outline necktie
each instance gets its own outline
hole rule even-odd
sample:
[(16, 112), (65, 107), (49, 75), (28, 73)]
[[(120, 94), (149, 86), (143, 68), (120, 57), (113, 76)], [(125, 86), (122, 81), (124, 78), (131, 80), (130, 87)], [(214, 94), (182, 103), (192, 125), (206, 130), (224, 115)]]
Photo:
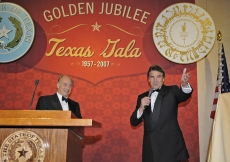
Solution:
[(68, 102), (68, 98), (66, 98), (62, 96), (62, 101), (65, 101), (67, 103)]

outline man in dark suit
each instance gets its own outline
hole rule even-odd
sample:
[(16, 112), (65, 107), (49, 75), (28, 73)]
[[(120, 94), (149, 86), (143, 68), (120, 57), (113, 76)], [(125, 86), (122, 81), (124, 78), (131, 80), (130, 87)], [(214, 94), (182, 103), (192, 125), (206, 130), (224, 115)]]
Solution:
[(144, 124), (144, 132), (142, 154), (142, 162), (179, 162), (189, 158), (189, 156), (182, 133), (178, 123), (177, 115), (178, 113), (178, 104), (185, 101), (190, 98), (192, 93), (192, 89), (188, 82), (190, 75), (186, 73), (186, 69), (184, 69), (181, 79), (181, 87), (175, 86), (168, 86), (164, 85), (165, 73), (161, 67), (157, 65), (150, 67), (147, 76), (151, 87), (150, 90), (138, 96), (136, 107), (130, 118), (130, 122), (132, 126), (138, 126), (143, 120)]
[(41, 96), (38, 101), (36, 106), (36, 110), (69, 110), (78, 118), (82, 118), (80, 111), (80, 107), (78, 103), (68, 98), (74, 84), (74, 82), (70, 76), (66, 75), (61, 75), (59, 79), (58, 78), (57, 89), (57, 93), (53, 94), (54, 95)]

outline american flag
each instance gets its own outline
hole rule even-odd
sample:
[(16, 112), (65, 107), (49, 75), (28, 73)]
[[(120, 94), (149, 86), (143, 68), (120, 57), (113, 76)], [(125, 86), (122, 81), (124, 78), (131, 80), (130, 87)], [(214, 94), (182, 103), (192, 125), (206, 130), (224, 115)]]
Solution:
[(219, 65), (218, 69), (217, 80), (216, 84), (215, 93), (214, 97), (212, 110), (210, 116), (210, 118), (214, 119), (216, 108), (217, 103), (218, 101), (218, 97), (220, 93), (223, 93), (230, 92), (230, 87), (228, 71), (225, 55), (224, 48), (223, 44), (221, 42), (221, 48), (219, 52)]

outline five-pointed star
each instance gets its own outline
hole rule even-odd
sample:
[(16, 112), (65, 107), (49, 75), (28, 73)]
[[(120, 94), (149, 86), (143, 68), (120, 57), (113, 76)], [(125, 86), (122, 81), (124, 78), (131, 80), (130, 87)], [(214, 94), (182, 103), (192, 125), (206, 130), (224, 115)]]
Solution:
[(13, 30), (7, 30), (5, 26), (5, 24), (2, 29), (0, 31), (0, 38), (4, 37), (3, 36), (7, 38), (8, 40), (8, 35), (7, 34)]
[(95, 25), (90, 25), (93, 27), (93, 31), (98, 30), (96, 31), (101, 31), (98, 29), (102, 26), (97, 24), (99, 23), (96, 22)]
[(22, 151), (17, 151), (21, 154), (20, 155), (19, 157), (24, 156), (26, 159), (26, 155), (25, 154), (29, 151), (25, 151), (23, 147)]

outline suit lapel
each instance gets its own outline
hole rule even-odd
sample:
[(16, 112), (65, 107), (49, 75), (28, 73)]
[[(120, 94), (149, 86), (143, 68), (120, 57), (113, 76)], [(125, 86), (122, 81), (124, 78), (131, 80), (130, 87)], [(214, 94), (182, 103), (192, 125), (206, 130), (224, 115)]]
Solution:
[(163, 98), (166, 93), (167, 90), (165, 86), (163, 85), (160, 90), (157, 96), (157, 100), (156, 98), (154, 109), (152, 114), (151, 112), (151, 129), (155, 129), (154, 128), (157, 124), (159, 117), (161, 109), (161, 106)]
[(62, 107), (60, 102), (56, 93), (55, 93), (52, 98), (51, 103), (53, 107), (57, 110), (62, 110)]
[[(146, 115), (147, 123), (151, 123), (151, 114), (152, 114), (151, 111), (151, 103), (150, 105), (146, 107), (144, 111)], [(150, 130), (151, 128), (151, 124), (149, 126)]]
[(68, 107), (69, 105), (69, 110), (73, 112), (74, 106), (71, 100), (69, 98)]
[[(151, 113), (152, 115), (151, 110), (151, 102), (149, 106), (146, 106), (145, 111), (144, 109), (145, 119), (144, 119), (147, 125), (148, 124), (148, 126), (147, 126), (149, 130), (150, 128), (151, 130), (151, 124), (149, 124), (147, 123), (151, 123)], [(149, 95), (149, 91), (146, 92), (146, 94), (145, 92), (141, 98), (145, 97)]]

